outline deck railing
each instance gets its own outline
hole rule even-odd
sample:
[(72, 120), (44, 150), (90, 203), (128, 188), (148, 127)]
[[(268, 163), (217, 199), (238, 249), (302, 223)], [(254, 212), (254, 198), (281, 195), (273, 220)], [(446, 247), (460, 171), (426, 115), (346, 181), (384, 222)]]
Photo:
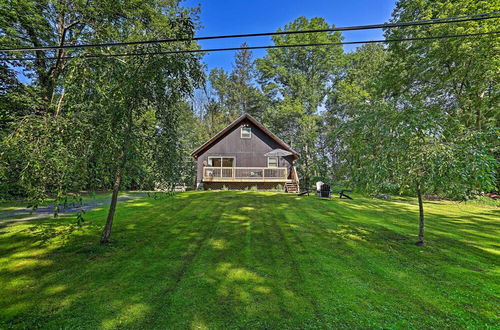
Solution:
[(288, 178), (288, 172), (287, 168), (281, 167), (272, 168), (264, 167), (204, 167), (203, 172), (203, 180), (206, 181), (286, 181)]

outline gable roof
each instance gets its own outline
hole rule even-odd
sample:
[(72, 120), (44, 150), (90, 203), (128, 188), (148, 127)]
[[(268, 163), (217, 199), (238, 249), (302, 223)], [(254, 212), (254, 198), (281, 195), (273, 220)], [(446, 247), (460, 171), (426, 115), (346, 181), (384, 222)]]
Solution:
[(247, 119), (261, 130), (272, 139), (279, 145), (284, 149), (292, 153), (295, 158), (299, 157), (298, 153), (295, 151), (282, 140), (275, 135), (266, 128), (254, 118), (250, 114), (245, 113), (239, 117), (226, 127), (220, 131), (210, 139), (202, 145), (191, 154), (192, 157), (197, 158), (199, 154), (212, 144), (218, 140), (227, 132), (244, 120)]

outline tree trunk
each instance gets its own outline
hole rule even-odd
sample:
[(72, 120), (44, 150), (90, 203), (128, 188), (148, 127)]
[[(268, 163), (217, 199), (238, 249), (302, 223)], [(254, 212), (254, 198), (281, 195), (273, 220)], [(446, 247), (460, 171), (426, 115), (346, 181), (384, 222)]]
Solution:
[(418, 240), (416, 243), (416, 245), (420, 246), (424, 245), (424, 213), (422, 196), (421, 187), (419, 183), (417, 186), (417, 192), (419, 208), (419, 229)]
[(482, 113), (481, 108), (483, 101), (482, 103), (485, 93), (485, 91), (484, 91), (478, 96), (479, 100), (475, 105), (476, 107), (476, 128), (479, 132), (482, 128)]
[(308, 191), (310, 187), (309, 176), (309, 154), (307, 142), (304, 147), (305, 158), (304, 167), (305, 181), (307, 189)]
[(105, 226), (102, 233), (100, 244), (103, 245), (109, 243), (109, 239), (111, 232), (115, 212), (117, 204), (117, 200), (120, 189), (120, 187), (122, 176), (122, 172), (125, 167), (127, 159), (127, 155), (129, 144), (129, 137), (131, 133), (132, 129), (132, 125), (133, 121), (132, 112), (130, 111), (129, 113), (127, 125), (124, 133), (122, 142), (122, 146), (116, 168), (111, 202)]
[[(122, 161), (120, 161), (117, 166), (115, 173), (115, 176), (111, 201), (110, 207), (107, 218), (105, 226), (102, 233), (100, 244), (104, 245), (109, 243), (109, 238), (111, 234), (111, 231), (113, 223), (114, 216), (117, 204), (117, 200), (120, 188), (121, 179), (122, 175)], [(121, 155), (122, 157), (125, 155)]]
[(476, 113), (476, 128), (479, 132), (481, 129), (481, 110), (480, 106), (477, 106)]

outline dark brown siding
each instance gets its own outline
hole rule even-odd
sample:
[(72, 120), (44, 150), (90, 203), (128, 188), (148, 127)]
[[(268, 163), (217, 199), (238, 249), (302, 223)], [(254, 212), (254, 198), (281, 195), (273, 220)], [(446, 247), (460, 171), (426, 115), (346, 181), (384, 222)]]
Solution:
[[(226, 134), (209, 146), (198, 156), (197, 163), (197, 181), (200, 182), (203, 176), (203, 164), (208, 161), (208, 156), (231, 156), (236, 157), (235, 167), (267, 167), (267, 158), (264, 154), (277, 148), (281, 148), (276, 141), (271, 138), (252, 123), (245, 119), (226, 133)], [(241, 139), (240, 130), (243, 125), (248, 125), (252, 130), (252, 137), (249, 139)], [(280, 157), (279, 162), (279, 167), (286, 167), (290, 168), (292, 160), (292, 155), (285, 157)]]

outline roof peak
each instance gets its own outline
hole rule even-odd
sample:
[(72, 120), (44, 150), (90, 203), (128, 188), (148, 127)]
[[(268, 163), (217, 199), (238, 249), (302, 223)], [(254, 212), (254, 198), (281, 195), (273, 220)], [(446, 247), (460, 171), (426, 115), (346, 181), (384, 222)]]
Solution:
[(248, 119), (256, 126), (260, 129), (286, 150), (292, 153), (295, 157), (299, 156), (297, 152), (293, 150), (290, 146), (271, 132), (251, 115), (245, 112), (232, 122), (224, 128), (203, 144), (191, 154), (192, 157), (197, 158), (199, 154), (209, 146), (219, 139), (227, 132), (235, 126), (244, 119)]

